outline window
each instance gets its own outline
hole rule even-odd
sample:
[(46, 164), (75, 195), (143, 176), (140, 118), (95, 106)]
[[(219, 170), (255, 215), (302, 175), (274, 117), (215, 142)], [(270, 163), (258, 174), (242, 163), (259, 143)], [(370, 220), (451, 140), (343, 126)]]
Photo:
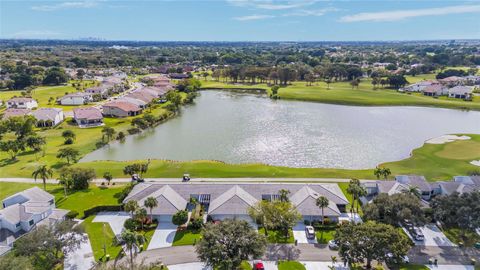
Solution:
[(15, 225), (16, 228), (20, 227), (21, 223), (20, 222)]
[(33, 219), (29, 221), (29, 225), (32, 226), (34, 224), (34, 220)]

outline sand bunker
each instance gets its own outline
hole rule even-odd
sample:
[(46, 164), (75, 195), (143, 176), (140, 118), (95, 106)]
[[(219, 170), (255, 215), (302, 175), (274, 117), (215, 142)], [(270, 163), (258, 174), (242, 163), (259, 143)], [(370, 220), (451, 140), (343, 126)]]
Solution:
[(476, 166), (480, 166), (480, 160), (474, 160), (469, 163)]
[(467, 140), (472, 139), (468, 136), (464, 136), (450, 135), (444, 135), (439, 137), (430, 139), (426, 141), (426, 143), (431, 144), (442, 144), (455, 141), (456, 140)]

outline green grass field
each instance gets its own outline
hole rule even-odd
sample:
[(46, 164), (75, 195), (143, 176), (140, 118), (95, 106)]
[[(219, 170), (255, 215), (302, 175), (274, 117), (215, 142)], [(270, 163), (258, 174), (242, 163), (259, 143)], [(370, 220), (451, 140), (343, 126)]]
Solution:
[(112, 259), (117, 257), (122, 251), (121, 246), (116, 244), (115, 240), (115, 236), (108, 223), (98, 222), (92, 222), (95, 216), (90, 216), (83, 221), (82, 225), (89, 237), (93, 252), (95, 260), (98, 261), (104, 258), (104, 244), (106, 247), (106, 254), (109, 254)]
[[(285, 237), (285, 233), (281, 231), (277, 230), (268, 230), (267, 242), (270, 243), (278, 243), (285, 244), (292, 243), (296, 242), (293, 236), (293, 232), (291, 228), (289, 231), (289, 237), (287, 238)], [(262, 235), (265, 235), (265, 229), (263, 228), (258, 228), (258, 233)]]
[(329, 241), (334, 239), (334, 237), (336, 230), (333, 226), (332, 228), (316, 228), (316, 238), (318, 243), (321, 244), (328, 244)]
[(177, 230), (173, 242), (172, 246), (192, 245), (199, 241), (201, 237), (200, 231), (193, 231), (186, 229), (188, 230)]
[(458, 244), (463, 243), (463, 245), (467, 247), (471, 247), (475, 245), (476, 243), (480, 243), (480, 237), (476, 232), (468, 230), (463, 230), (456, 228), (445, 228), (447, 229), (443, 230), (444, 234), (446, 235), (449, 240), (458, 245)]
[(304, 270), (306, 269), (304, 265), (301, 263), (297, 261), (280, 261), (278, 264), (278, 270)]
[[(290, 99), (334, 104), (368, 106), (418, 106), (439, 107), (448, 108), (480, 110), (480, 97), (474, 97), (473, 101), (466, 101), (444, 97), (439, 99), (427, 97), (417, 93), (413, 94), (407, 94), (384, 88), (380, 88), (373, 90), (370, 79), (363, 79), (358, 88), (353, 90), (349, 82), (340, 82), (332, 83), (328, 88), (326, 83), (322, 82), (315, 83), (311, 86), (307, 86), (305, 82), (294, 82), (287, 86), (280, 88), (278, 95), (282, 99)], [(269, 92), (270, 87), (265, 84), (234, 84), (209, 80), (207, 81), (202, 81), (202, 88), (207, 89), (262, 89)], [(435, 74), (425, 74), (427, 75), (407, 76), (407, 80), (412, 83), (428, 79), (434, 78)]]

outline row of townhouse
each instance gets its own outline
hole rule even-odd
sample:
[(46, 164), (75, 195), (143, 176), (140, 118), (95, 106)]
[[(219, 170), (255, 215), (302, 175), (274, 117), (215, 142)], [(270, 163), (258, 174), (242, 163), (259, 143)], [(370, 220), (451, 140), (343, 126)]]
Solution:
[(65, 115), (64, 117), (63, 109), (59, 108), (40, 108), (36, 110), (22, 109), (16, 109), (10, 108), (12, 109), (6, 109), (3, 114), (3, 119), (7, 119), (11, 117), (25, 116), (30, 115), (34, 117), (37, 121), (37, 127), (52, 127), (56, 126), (61, 123), (65, 120)]
[(437, 97), (440, 96), (447, 96), (453, 98), (468, 100), (472, 98), (473, 92), (476, 88), (480, 87), (480, 76), (473, 76), (459, 77), (453, 76), (442, 79), (436, 80), (428, 80), (415, 83), (402, 88), (398, 91), (405, 92), (420, 92), (427, 96)]
[(417, 188), (423, 201), (427, 202), (436, 196), (443, 195), (449, 195), (455, 192), (462, 194), (463, 193), (475, 191), (480, 191), (480, 176), (455, 176), (452, 181), (448, 181), (428, 182), (424, 176), (412, 175), (397, 175), (393, 181), (381, 181), (383, 180), (363, 182), (362, 185), (367, 190), (367, 195), (361, 199), (363, 203), (368, 203), (380, 193), (385, 193), (391, 195), (404, 192), (409, 191), (411, 187)]
[(3, 209), (0, 210), (0, 246), (7, 247), (11, 247), (15, 239), (23, 234), (28, 232), (38, 225), (50, 225), (60, 221), (64, 220), (68, 210), (56, 209), (54, 196), (43, 190), (37, 187), (33, 187), (5, 198), (2, 202)]
[(125, 91), (128, 87), (125, 81), (120, 77), (114, 76), (110, 76), (105, 78), (101, 81), (100, 85), (88, 88), (83, 92), (77, 92), (68, 94), (61, 97), (57, 99), (57, 103), (62, 105), (69, 106), (73, 106), (84, 105), (95, 101), (96, 95), (102, 99), (106, 99), (113, 94), (117, 94)]
[[(261, 200), (280, 200), (279, 190), (284, 189), (289, 190), (289, 200), (307, 221), (321, 220), (326, 217), (333, 221), (338, 221), (341, 216), (345, 214), (348, 201), (337, 184), (284, 184), (262, 183), (235, 184), (215, 183), (187, 183), (171, 184), (149, 183), (141, 183), (136, 185), (123, 202), (137, 201), (140, 206), (144, 206), (144, 202), (149, 196), (157, 199), (159, 205), (151, 210), (154, 218), (161, 222), (170, 222), (175, 213), (189, 208), (192, 197), (205, 208), (204, 221), (209, 215), (212, 220), (236, 219), (254, 222), (248, 214), (248, 209)], [(324, 217), (321, 210), (316, 204), (316, 199), (321, 196), (327, 197), (329, 204), (324, 210)]]

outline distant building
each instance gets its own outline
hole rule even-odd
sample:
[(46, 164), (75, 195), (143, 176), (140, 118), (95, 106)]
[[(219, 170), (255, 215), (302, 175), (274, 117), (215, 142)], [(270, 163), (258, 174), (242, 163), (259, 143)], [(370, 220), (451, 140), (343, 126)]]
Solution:
[(103, 86), (95, 86), (97, 87), (93, 87), (85, 89), (85, 93), (88, 93), (92, 95), (99, 95), (103, 98), (107, 98), (109, 94), (109, 91), (107, 87)]
[(3, 119), (7, 119), (13, 117), (20, 117), (28, 115), (29, 115), (33, 112), (29, 109), (24, 109), (8, 108), (10, 109), (6, 109), (3, 113)]
[(438, 97), (439, 96), (445, 95), (448, 93), (448, 89), (444, 86), (440, 84), (431, 84), (433, 85), (426, 86), (423, 90), (423, 94), (426, 96)]
[(64, 121), (64, 114), (62, 109), (58, 108), (39, 108), (39, 109), (32, 112), (32, 114), (37, 120), (37, 126), (40, 127), (50, 127), (55, 126), (59, 124)]
[(459, 85), (452, 88), (448, 89), (448, 96), (451, 98), (455, 98), (467, 100), (471, 99), (473, 94), (473, 87), (469, 86), (463, 86)]
[(38, 102), (31, 98), (19, 97), (14, 97), (7, 101), (7, 108), (27, 109), (33, 109), (38, 107)]
[(119, 100), (107, 103), (102, 106), (103, 114), (103, 115), (107, 116), (120, 117), (124, 117), (135, 116), (141, 113), (142, 109), (138, 106), (136, 104), (125, 101), (124, 101)]
[(77, 93), (68, 94), (58, 99), (58, 103), (62, 105), (75, 105), (73, 106), (83, 105), (87, 104), (93, 101), (93, 98), (91, 93), (81, 92), (75, 92)]
[(407, 92), (421, 92), (427, 87), (433, 85), (439, 84), (439, 82), (435, 80), (426, 80), (428, 81), (423, 81), (412, 84), (400, 89), (400, 91)]
[(186, 79), (190, 77), (188, 74), (180, 73), (170, 73), (169, 76), (171, 79)]
[(73, 110), (74, 118), (75, 122), (80, 126), (78, 127), (92, 127), (99, 126), (103, 125), (103, 118), (102, 114), (100, 110), (94, 107), (90, 107), (86, 108), (76, 108)]

